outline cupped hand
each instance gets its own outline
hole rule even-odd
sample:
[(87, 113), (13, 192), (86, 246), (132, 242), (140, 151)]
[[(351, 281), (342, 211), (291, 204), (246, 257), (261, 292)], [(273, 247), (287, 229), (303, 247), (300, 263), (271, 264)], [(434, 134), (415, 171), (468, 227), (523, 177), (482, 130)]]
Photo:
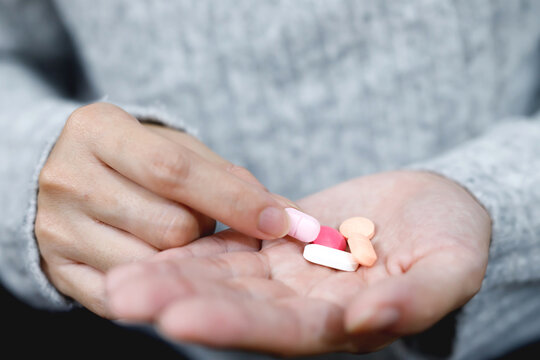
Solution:
[(103, 103), (97, 103), (77, 109), (67, 121), (61, 134), (40, 174), (35, 233), (42, 258), (42, 267), (57, 289), (100, 315), (109, 316), (104, 305), (104, 273), (114, 266), (146, 258), (161, 250), (183, 245), (202, 236), (213, 233), (216, 219), (244, 233), (264, 239), (278, 238), (288, 232), (288, 221), (284, 208), (288, 206), (286, 200), (271, 194), (246, 170), (221, 158), (200, 142), (188, 134), (158, 125), (142, 124), (129, 114), (114, 105)]
[(299, 203), (302, 209), (319, 219), (322, 224), (336, 227), (349, 216), (364, 216), (373, 220), (377, 228), (373, 243), (379, 258), (372, 268), (361, 267), (355, 272), (341, 272), (309, 263), (302, 256), (303, 244), (287, 239), (262, 242), (260, 250), (258, 241), (230, 230), (199, 240), (181, 248), (164, 251), (147, 261), (113, 270), (108, 276), (107, 287), (112, 314), (120, 318), (139, 321), (154, 321), (163, 334), (171, 339), (221, 347), (241, 348), (290, 355), (322, 353), (334, 351), (366, 352), (375, 350), (404, 335), (420, 332), (465, 303), (479, 290), (486, 267), (491, 225), (489, 215), (468, 192), (455, 183), (437, 175), (421, 172), (389, 172), (358, 178), (303, 199)]

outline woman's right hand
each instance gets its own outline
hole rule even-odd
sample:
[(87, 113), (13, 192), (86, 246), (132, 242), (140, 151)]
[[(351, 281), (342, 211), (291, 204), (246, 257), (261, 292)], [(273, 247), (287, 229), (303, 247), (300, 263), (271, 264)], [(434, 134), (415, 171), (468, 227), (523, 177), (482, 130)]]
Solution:
[(114, 266), (139, 260), (162, 250), (183, 245), (213, 232), (215, 227), (215, 219), (247, 235), (260, 239), (271, 239), (283, 237), (289, 229), (288, 218), (284, 209), (291, 206), (288, 201), (268, 192), (248, 171), (221, 158), (196, 139), (185, 133), (157, 125), (144, 125), (122, 109), (108, 103), (95, 103), (78, 109), (68, 119), (61, 134), (40, 174), (35, 233), (42, 258), (42, 268), (60, 292), (74, 299), (100, 316), (108, 316), (104, 304), (104, 273)]

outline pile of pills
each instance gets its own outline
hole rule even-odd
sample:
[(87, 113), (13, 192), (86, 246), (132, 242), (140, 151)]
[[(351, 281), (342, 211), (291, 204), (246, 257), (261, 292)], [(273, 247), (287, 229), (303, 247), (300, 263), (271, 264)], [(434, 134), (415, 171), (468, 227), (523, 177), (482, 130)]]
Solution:
[[(305, 246), (303, 254), (304, 258), (313, 263), (344, 271), (355, 271), (359, 265), (368, 266), (372, 266), (378, 258), (373, 247), (371, 241), (375, 233), (375, 224), (370, 220), (363, 217), (353, 217), (346, 220), (339, 226), (339, 231), (333, 228), (326, 226), (321, 226), (317, 220), (311, 216), (293, 208), (286, 208), (289, 217), (290, 227), (288, 235), (309, 244)], [(347, 244), (350, 251), (347, 251)]]
[[(344, 271), (355, 271), (359, 265), (368, 266), (372, 266), (378, 258), (373, 247), (371, 241), (375, 233), (375, 225), (371, 220), (361, 217), (354, 217), (346, 220), (339, 226), (339, 231), (327, 226), (321, 226), (319, 234), (313, 242), (305, 246), (303, 254), (304, 258), (313, 263)], [(347, 245), (349, 246), (350, 252), (346, 251)]]

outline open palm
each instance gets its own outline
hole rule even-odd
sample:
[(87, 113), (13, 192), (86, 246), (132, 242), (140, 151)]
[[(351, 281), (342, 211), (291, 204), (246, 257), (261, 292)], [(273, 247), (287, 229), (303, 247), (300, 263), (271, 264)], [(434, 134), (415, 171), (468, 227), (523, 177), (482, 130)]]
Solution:
[(176, 340), (188, 341), (214, 346), (250, 349), (290, 355), (322, 353), (333, 351), (372, 351), (403, 335), (422, 331), (468, 300), (479, 290), (486, 266), (490, 233), (490, 217), (470, 194), (453, 182), (433, 174), (418, 172), (391, 172), (358, 178), (303, 199), (299, 203), (303, 210), (319, 219), (321, 224), (336, 227), (349, 216), (364, 216), (373, 220), (377, 227), (373, 243), (379, 258), (372, 268), (361, 267), (355, 272), (341, 272), (309, 263), (302, 256), (303, 244), (289, 238), (261, 242), (231, 230), (200, 239), (184, 247), (165, 251), (148, 261), (121, 267), (109, 274), (107, 284), (112, 314), (120, 318), (156, 322), (164, 335)]

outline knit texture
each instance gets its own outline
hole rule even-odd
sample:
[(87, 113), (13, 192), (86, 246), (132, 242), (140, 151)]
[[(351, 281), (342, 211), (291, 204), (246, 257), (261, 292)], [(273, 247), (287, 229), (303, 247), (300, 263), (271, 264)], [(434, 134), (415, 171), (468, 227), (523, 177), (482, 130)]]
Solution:
[(178, 128), (197, 129), (201, 139), (225, 158), (250, 170), (272, 191), (296, 199), (354, 177), (389, 169), (414, 168), (438, 172), (467, 187), (488, 210), (494, 222), (488, 269), (481, 291), (459, 312), (452, 359), (487, 359), (540, 335), (540, 173), (540, 121), (534, 114), (538, 104), (539, 85), (540, 1), (439, 0), (374, 1), (318, 0), (219, 0), (149, 1), (7, 0), (0, 4), (0, 275), (3, 283), (21, 298), (38, 307), (67, 310), (71, 303), (57, 292), (39, 269), (39, 255), (33, 232), (38, 174), (69, 113), (82, 104), (101, 98), (123, 106), (139, 118), (158, 120)]

